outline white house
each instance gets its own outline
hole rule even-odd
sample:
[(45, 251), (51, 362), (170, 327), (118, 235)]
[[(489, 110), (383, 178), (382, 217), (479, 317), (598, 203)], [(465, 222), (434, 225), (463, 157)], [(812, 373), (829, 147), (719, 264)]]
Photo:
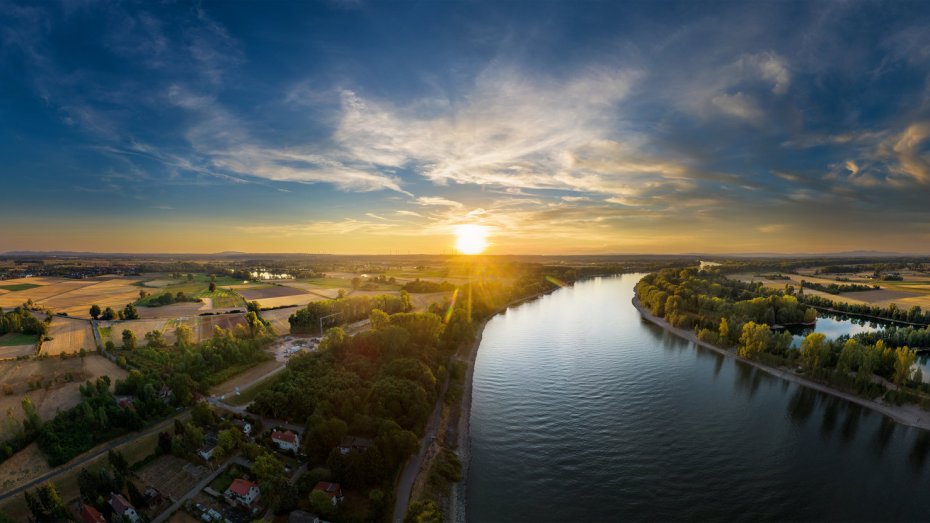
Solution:
[(109, 503), (113, 510), (123, 518), (133, 523), (139, 523), (141, 520), (133, 505), (128, 502), (121, 494), (111, 492)]
[(237, 420), (239, 419), (233, 421), (233, 425), (237, 427), (247, 436), (251, 435), (252, 428), (250, 423), (244, 420)]
[(243, 479), (235, 479), (225, 492), (226, 498), (245, 507), (250, 508), (260, 499), (260, 489), (256, 483)]
[(280, 450), (298, 452), (299, 446), (299, 438), (297, 434), (289, 430), (282, 431), (273, 431), (271, 436), (272, 442), (276, 444)]

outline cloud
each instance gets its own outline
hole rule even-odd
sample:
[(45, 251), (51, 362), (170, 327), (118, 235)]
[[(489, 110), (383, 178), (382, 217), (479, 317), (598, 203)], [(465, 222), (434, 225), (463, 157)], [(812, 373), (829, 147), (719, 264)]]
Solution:
[(424, 206), (436, 206), (456, 208), (457, 209), (463, 207), (462, 203), (439, 197), (420, 197), (415, 200), (417, 204)]
[(930, 137), (930, 122), (922, 122), (909, 125), (901, 134), (890, 139), (887, 143), (883, 144), (886, 154), (890, 153), (897, 159), (898, 165), (893, 168), (894, 172), (907, 176), (919, 183), (923, 184), (930, 183), (930, 154), (927, 150), (926, 143)]
[(785, 230), (787, 226), (784, 224), (765, 224), (765, 225), (756, 226), (756, 230), (761, 233), (767, 234), (771, 234), (781, 232)]

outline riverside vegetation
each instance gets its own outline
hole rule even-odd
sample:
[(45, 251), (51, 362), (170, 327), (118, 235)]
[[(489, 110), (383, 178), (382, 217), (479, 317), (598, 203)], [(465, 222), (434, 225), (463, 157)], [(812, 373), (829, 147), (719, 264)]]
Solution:
[[(930, 408), (930, 387), (924, 383), (920, 370), (915, 368), (917, 353), (903, 342), (912, 341), (925, 342), (928, 338), (926, 329), (893, 331), (883, 334), (870, 333), (850, 338), (845, 336), (832, 340), (817, 332), (806, 335), (799, 349), (791, 348), (792, 334), (780, 327), (793, 324), (808, 324), (816, 320), (816, 311), (805, 303), (805, 298), (793, 296), (786, 290), (765, 289), (761, 285), (730, 280), (715, 271), (688, 268), (663, 270), (646, 276), (636, 286), (637, 297), (653, 314), (664, 318), (675, 327), (693, 329), (700, 340), (724, 348), (735, 348), (739, 356), (776, 367), (800, 368), (808, 377), (839, 389), (873, 399), (881, 398), (895, 404), (910, 402)], [(878, 316), (889, 311), (878, 309)]]

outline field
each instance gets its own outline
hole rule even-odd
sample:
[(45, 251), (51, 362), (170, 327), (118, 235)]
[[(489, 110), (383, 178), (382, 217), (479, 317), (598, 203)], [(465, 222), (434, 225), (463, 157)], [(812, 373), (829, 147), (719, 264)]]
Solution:
[(79, 352), (82, 347), (87, 351), (96, 351), (96, 342), (90, 321), (65, 317), (55, 316), (52, 321), (48, 335), (51, 339), (43, 342), (41, 354), (56, 356), (62, 353), (70, 353)]
[(138, 345), (145, 345), (144, 337), (146, 333), (153, 331), (161, 331), (168, 343), (174, 344), (176, 340), (175, 331), (179, 325), (184, 324), (192, 329), (196, 340), (201, 341), (212, 337), (214, 324), (226, 329), (234, 328), (238, 324), (245, 324), (245, 313), (240, 313), (203, 316), (192, 316), (177, 318), (155, 318), (135, 320), (104, 322), (99, 322), (102, 344), (111, 341), (117, 346), (122, 346), (122, 333), (125, 329), (131, 331), (136, 335)]
[(33, 288), (39, 287), (39, 285), (31, 283), (18, 283), (20, 284), (0, 285), (0, 289), (10, 292), (13, 292), (27, 290)]
[(205, 476), (209, 471), (204, 467), (192, 464), (180, 458), (170, 455), (164, 455), (139, 470), (137, 474), (147, 486), (153, 486), (165, 497), (169, 496), (174, 499), (179, 499), (195, 486), (199, 480)]
[[(836, 295), (811, 289), (804, 289), (805, 294), (817, 295), (835, 301), (840, 301), (852, 304), (866, 304), (887, 307), (893, 303), (900, 308), (907, 309), (915, 305), (925, 310), (930, 309), (930, 275), (912, 271), (901, 271), (904, 281), (877, 281), (869, 278), (872, 272), (865, 272), (849, 274), (815, 274), (815, 268), (799, 269), (799, 274), (784, 274), (789, 280), (770, 279), (749, 273), (733, 274), (728, 277), (739, 280), (762, 282), (766, 287), (783, 289), (787, 283), (798, 289), (801, 280), (828, 285), (832, 283), (847, 284), (879, 285), (881, 289), (875, 290), (843, 293)], [(850, 281), (837, 281), (837, 277), (848, 278)]]
[(266, 311), (261, 312), (262, 318), (269, 322), (274, 333), (278, 335), (285, 335), (289, 333), (290, 329), (290, 325), (287, 319), (300, 307), (288, 307), (290, 308), (285, 308)]
[(7, 281), (4, 286), (12, 286), (21, 289), (0, 294), (0, 307), (15, 307), (31, 299), (37, 305), (51, 309), (57, 313), (65, 313), (72, 317), (89, 318), (89, 307), (96, 303), (102, 308), (111, 307), (115, 309), (121, 309), (138, 298), (138, 287), (134, 285), (138, 280), (130, 278), (108, 277), (100, 277), (81, 280), (58, 278), (31, 278)]
[(100, 355), (91, 354), (83, 358), (70, 358), (63, 360), (59, 358), (36, 359), (0, 362), (0, 412), (5, 413), (9, 412), (14, 419), (21, 420), (23, 415), (20, 403), (25, 396), (29, 397), (43, 419), (49, 419), (54, 416), (57, 410), (70, 408), (79, 402), (79, 386), (87, 380), (95, 380), (98, 376), (107, 375), (113, 380), (125, 377), (128, 373)]
[(0, 346), (34, 345), (35, 345), (38, 340), (38, 335), (33, 334), (13, 333), (8, 333), (0, 336)]
[(32, 356), (35, 352), (35, 347), (39, 337), (35, 335), (16, 333), (8, 333), (0, 337), (0, 359), (12, 359), (23, 356)]
[(282, 286), (268, 286), (264, 287), (255, 287), (238, 289), (238, 293), (248, 301), (263, 299), (274, 298), (304, 294), (304, 292), (298, 289)]

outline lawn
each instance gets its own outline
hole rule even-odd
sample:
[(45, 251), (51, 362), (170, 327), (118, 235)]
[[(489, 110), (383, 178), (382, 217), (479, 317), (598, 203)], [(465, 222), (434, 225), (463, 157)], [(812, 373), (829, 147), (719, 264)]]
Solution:
[(40, 285), (27, 283), (20, 283), (22, 284), (0, 285), (0, 289), (7, 290), (13, 292), (31, 289), (33, 288), (40, 287)]
[(31, 345), (37, 344), (38, 339), (38, 335), (33, 334), (13, 333), (8, 333), (0, 336), (0, 346), (8, 346)]
[(204, 289), (196, 296), (200, 298), (209, 298), (212, 300), (213, 308), (223, 308), (244, 307), (245, 303), (243, 298), (232, 290), (217, 287), (215, 291), (211, 293), (208, 289)]

